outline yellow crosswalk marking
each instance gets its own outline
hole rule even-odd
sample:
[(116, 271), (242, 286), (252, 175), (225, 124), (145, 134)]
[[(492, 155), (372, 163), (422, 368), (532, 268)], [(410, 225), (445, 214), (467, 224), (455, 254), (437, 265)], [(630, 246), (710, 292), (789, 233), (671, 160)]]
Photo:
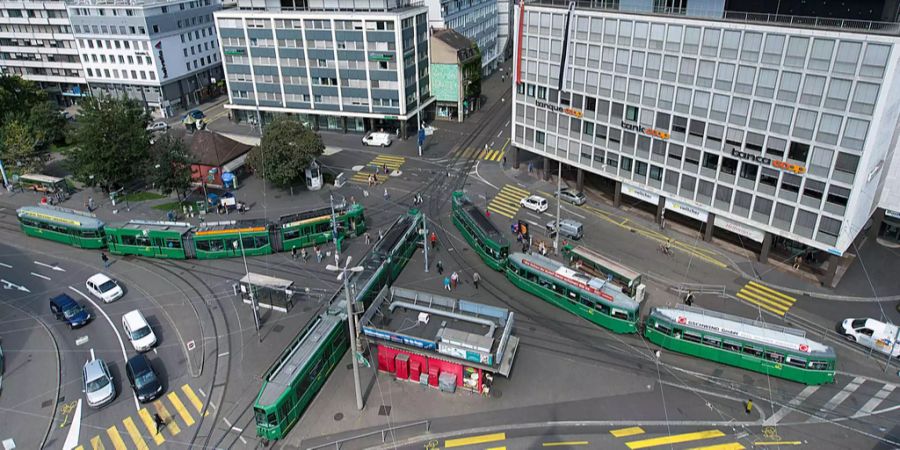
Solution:
[(165, 442), (165, 439), (162, 433), (156, 433), (156, 425), (151, 416), (149, 412), (145, 407), (139, 410), (138, 414), (140, 418), (148, 432), (153, 438), (154, 442), (159, 446)]
[(614, 430), (610, 430), (610, 432), (613, 436), (618, 438), (621, 437), (625, 437), (642, 434), (645, 432), (641, 427), (630, 427), (628, 428), (618, 429)]
[(759, 283), (750, 281), (736, 293), (737, 297), (766, 310), (783, 317), (796, 301), (796, 299)]
[(148, 450), (148, 447), (139, 430), (131, 417), (126, 417), (123, 422), (128, 433), (135, 445), (138, 450)]
[(506, 438), (505, 433), (495, 433), (491, 434), (455, 439), (449, 439), (445, 441), (444, 448), (449, 448), (480, 444), (505, 440)]
[(487, 209), (492, 213), (499, 214), (510, 219), (514, 218), (516, 216), (513, 214), (507, 213), (491, 207)]
[(688, 450), (743, 450), (746, 448), (739, 443), (735, 442), (733, 443), (729, 443), (700, 447), (696, 447)]
[(758, 289), (766, 292), (776, 297), (779, 297), (784, 300), (792, 304), (797, 300), (793, 297), (792, 297), (754, 281), (749, 281), (748, 285), (752, 286)]
[(196, 410), (199, 413), (203, 411), (203, 404), (199, 398), (192, 389), (189, 385), (186, 384), (182, 386), (182, 390)]
[(631, 450), (655, 447), (669, 444), (673, 444), (720, 437), (725, 436), (724, 433), (718, 430), (708, 430), (706, 431), (696, 432), (673, 435), (641, 440), (628, 442), (626, 444)]
[(115, 426), (107, 428), (107, 433), (111, 440), (115, 449), (118, 450), (127, 450), (127, 447), (124, 442), (118, 430)]
[(90, 442), (93, 450), (105, 450), (105, 446), (102, 442), (100, 435), (93, 437)]
[(84, 450), (83, 445), (78, 445), (80, 446), (75, 447), (75, 450)]
[(183, 404), (178, 396), (176, 392), (170, 392), (167, 396), (170, 401), (173, 405), (181, 417), (185, 422), (187, 426), (192, 426), (195, 422), (193, 418)]
[(518, 187), (507, 184), (507, 185), (504, 186), (503, 190), (508, 190), (521, 195), (523, 198), (531, 194), (528, 191)]
[(174, 436), (178, 435), (181, 431), (179, 426), (175, 420), (174, 416), (171, 415), (161, 400), (156, 400), (153, 404), (157, 411), (160, 415), (166, 422), (164, 429), (167, 430)]

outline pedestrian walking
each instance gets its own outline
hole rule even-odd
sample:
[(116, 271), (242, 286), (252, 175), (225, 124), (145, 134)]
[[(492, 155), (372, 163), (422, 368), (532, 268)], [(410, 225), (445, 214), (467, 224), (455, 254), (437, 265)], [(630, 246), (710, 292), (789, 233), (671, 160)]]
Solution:
[(502, 166), (505, 167), (507, 163), (507, 159), (505, 155), (504, 155), (502, 159)]
[(384, 197), (385, 201), (388, 201), (389, 199), (389, 193), (387, 188), (385, 188), (384, 191)]
[(458, 287), (459, 276), (458, 274), (455, 270), (451, 275), (450, 277), (452, 286), (454, 289)]
[(297, 251), (296, 247), (292, 247), (291, 252), (292, 261), (297, 259)]
[(94, 210), (94, 202), (92, 197), (91, 195), (88, 199), (88, 211), (91, 212)]
[(446, 291), (451, 291), (451, 281), (449, 277), (444, 277), (443, 281), (444, 289), (448, 290)]
[(751, 414), (752, 412), (753, 404), (751, 399), (748, 399), (745, 404), (745, 411), (747, 414)]
[(369, 233), (367, 231), (364, 236), (365, 236), (365, 245), (367, 245), (367, 246), (371, 244), (371, 237)]
[(156, 434), (159, 434), (162, 428), (166, 427), (166, 423), (165, 421), (158, 413), (154, 413), (153, 418), (156, 428)]
[(685, 296), (684, 301), (685, 305), (690, 306), (692, 306), (694, 294), (690, 291), (688, 291)]
[(473, 278), (473, 284), (476, 290), (478, 289), (478, 285), (481, 280), (479, 273), (475, 272), (473, 274), (472, 280)]
[(794, 270), (799, 270), (800, 267), (803, 261), (802, 256), (799, 255), (794, 258), (793, 267)]
[(302, 247), (301, 252), (301, 257), (303, 261), (303, 262), (307, 262), (308, 258), (308, 253), (306, 249)]
[(101, 252), (101, 259), (103, 263), (105, 268), (108, 268), (110, 264), (109, 258), (106, 254), (105, 252)]
[(318, 245), (317, 244), (314, 248), (315, 256), (316, 254), (317, 263), (321, 263), (322, 258), (322, 254), (320, 249)]
[(433, 231), (431, 234), (429, 240), (430, 238), (431, 248), (434, 250), (436, 250), (437, 242), (437, 237), (435, 232)]
[(386, 165), (386, 163), (384, 163), (382, 167), (383, 168), (383, 172), (386, 176), (388, 173), (388, 169)]
[(439, 274), (443, 274), (443, 272), (444, 268), (441, 260), (438, 260), (436, 264), (436, 268), (437, 268)]

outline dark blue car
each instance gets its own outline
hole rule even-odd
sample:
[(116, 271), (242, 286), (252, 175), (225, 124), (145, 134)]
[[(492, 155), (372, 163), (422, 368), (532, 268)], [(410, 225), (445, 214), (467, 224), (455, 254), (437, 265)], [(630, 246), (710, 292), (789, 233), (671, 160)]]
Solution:
[(79, 328), (88, 323), (92, 317), (90, 313), (83, 308), (84, 307), (66, 294), (61, 294), (50, 299), (50, 309), (56, 318), (69, 324), (72, 329)]

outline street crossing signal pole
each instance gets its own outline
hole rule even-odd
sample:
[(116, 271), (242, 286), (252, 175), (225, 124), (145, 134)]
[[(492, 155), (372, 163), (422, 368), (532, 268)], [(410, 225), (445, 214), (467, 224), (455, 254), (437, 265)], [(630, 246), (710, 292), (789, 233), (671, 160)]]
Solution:
[[(359, 364), (357, 358), (357, 339), (355, 325), (355, 316), (353, 310), (353, 303), (348, 281), (349, 276), (349, 272), (359, 272), (363, 270), (362, 266), (349, 267), (352, 258), (348, 256), (343, 266), (335, 265), (327, 265), (325, 270), (334, 271), (339, 271), (338, 279), (343, 281), (343, 285), (345, 293), (347, 306), (347, 318), (350, 337), (350, 348), (354, 381), (357, 409), (362, 410), (364, 406), (361, 391), (359, 371)], [(335, 258), (336, 264), (339, 264), (339, 258), (336, 253)]]
[(427, 227), (427, 218), (423, 213), (423, 240), (424, 258), (425, 266), (424, 270), (427, 274), (429, 272), (428, 253), (428, 236), (429, 238)]
[(558, 253), (559, 249), (560, 221), (561, 197), (560, 199), (561, 183), (561, 176), (562, 164), (559, 160), (558, 167), (557, 188), (556, 192), (557, 208), (556, 215), (555, 228), (554, 253)]

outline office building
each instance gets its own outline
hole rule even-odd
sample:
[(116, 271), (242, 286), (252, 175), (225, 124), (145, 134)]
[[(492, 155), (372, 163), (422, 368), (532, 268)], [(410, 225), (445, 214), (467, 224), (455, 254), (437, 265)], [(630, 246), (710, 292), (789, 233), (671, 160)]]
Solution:
[[(514, 78), (513, 144), (521, 151), (539, 155), (554, 169), (557, 160), (578, 169), (580, 181), (585, 171), (609, 181), (616, 204), (625, 196), (633, 203), (651, 203), (657, 218), (682, 219), (703, 229), (706, 240), (714, 233), (745, 245), (753, 242), (765, 262), (775, 240), (783, 258), (806, 254), (823, 261), (824, 279), (831, 280), (844, 253), (854, 253), (853, 244), (877, 208), (897, 137), (900, 96), (898, 73), (900, 27), (894, 22), (840, 19), (841, 10), (823, 18), (728, 11), (726, 6), (748, 4), (711, 0), (678, 9), (651, 0), (624, 2), (577, 2), (572, 10), (551, 0), (537, 1), (516, 8)], [(878, 9), (874, 18), (895, 17), (896, 11)]]
[(87, 82), (92, 95), (126, 96), (141, 101), (158, 117), (170, 117), (179, 109), (187, 109), (203, 100), (204, 90), (223, 77), (212, 13), (222, 8), (219, 0), (70, 0), (66, 3), (68, 12)]
[(428, 7), (429, 26), (435, 29), (452, 29), (475, 42), (481, 51), (483, 75), (488, 75), (496, 69), (500, 61), (499, 57), (502, 50), (498, 45), (499, 19), (498, 0), (425, 0), (424, 4)]
[(255, 121), (258, 114), (265, 124), (273, 114), (284, 113), (294, 115), (312, 128), (349, 131), (386, 130), (405, 136), (425, 120), (423, 112), (434, 101), (429, 88), (429, 44), (426, 8), (408, 1), (374, 0), (367, 3), (340, 0), (327, 2), (314, 1), (283, 8), (279, 2), (239, 2), (239, 9), (224, 10), (215, 14), (229, 94), (228, 105), (237, 119)]
[(0, 3), (0, 73), (19, 76), (35, 82), (49, 94), (50, 98), (62, 106), (69, 106), (80, 97), (86, 94), (86, 82), (64, 2), (60, 1), (25, 2), (13, 2), (5, 1)]

